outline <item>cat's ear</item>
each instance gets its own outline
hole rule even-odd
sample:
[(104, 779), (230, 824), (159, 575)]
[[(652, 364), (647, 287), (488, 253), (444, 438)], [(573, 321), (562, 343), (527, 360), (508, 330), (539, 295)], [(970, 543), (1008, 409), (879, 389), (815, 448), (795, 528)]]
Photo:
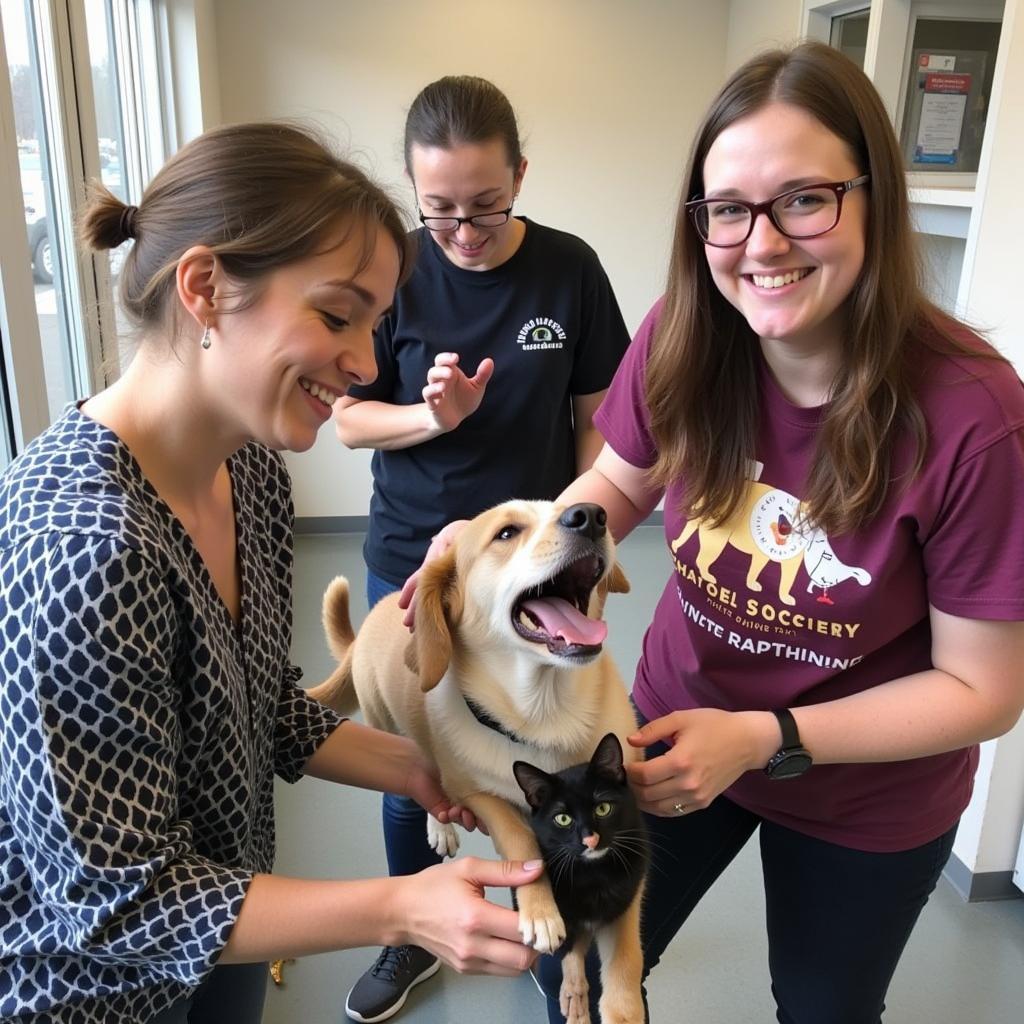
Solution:
[(591, 759), (590, 764), (591, 771), (620, 785), (626, 785), (626, 776), (623, 765), (623, 753), (621, 743), (615, 733), (607, 733), (599, 743)]
[(512, 766), (514, 775), (518, 784), (522, 790), (529, 806), (533, 809), (539, 809), (549, 798), (551, 787), (551, 777), (540, 769), (524, 761), (515, 761)]

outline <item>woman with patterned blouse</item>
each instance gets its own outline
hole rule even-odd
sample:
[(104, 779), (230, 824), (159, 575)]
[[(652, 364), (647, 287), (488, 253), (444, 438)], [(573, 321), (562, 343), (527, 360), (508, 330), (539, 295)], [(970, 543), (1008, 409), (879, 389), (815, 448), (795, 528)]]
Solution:
[(267, 960), (354, 946), (416, 942), (463, 970), (512, 975), (531, 963), (513, 911), (482, 901), (483, 886), (524, 884), (541, 868), (463, 860), (410, 877), (311, 882), (269, 875), (274, 853), (273, 774), (294, 782), (303, 774), (411, 796), (442, 820), (471, 818), (444, 797), (433, 767), (412, 743), (337, 718), (305, 695), (290, 664), (292, 517), (288, 478), (279, 450), (308, 450), (338, 395), (375, 377), (371, 332), (388, 308), (408, 260), (403, 225), (383, 192), (303, 130), (280, 124), (249, 124), (215, 130), (186, 145), (156, 176), (136, 209), (98, 187), (83, 223), (83, 239), (96, 250), (135, 240), (120, 276), (121, 303), (140, 331), (141, 345), (116, 384), (68, 410), (11, 464), (0, 487), (0, 1019), (64, 1024), (256, 1022), (261, 1012)]

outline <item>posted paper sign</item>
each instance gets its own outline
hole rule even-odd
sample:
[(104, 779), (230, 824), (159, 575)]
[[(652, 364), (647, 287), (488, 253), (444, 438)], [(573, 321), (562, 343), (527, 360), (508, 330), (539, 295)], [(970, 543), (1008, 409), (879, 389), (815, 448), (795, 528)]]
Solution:
[(956, 60), (955, 55), (926, 54), (921, 54), (918, 61), (918, 66), (920, 71), (945, 72), (951, 72), (955, 70)]
[(967, 101), (972, 75), (964, 73), (927, 73), (925, 77), (923, 99), (914, 155), (914, 163), (956, 164), (963, 128)]

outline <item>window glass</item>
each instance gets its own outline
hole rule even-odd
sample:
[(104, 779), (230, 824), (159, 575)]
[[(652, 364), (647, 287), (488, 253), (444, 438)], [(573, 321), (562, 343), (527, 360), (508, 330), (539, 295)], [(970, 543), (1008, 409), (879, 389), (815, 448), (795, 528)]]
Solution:
[(865, 60), (869, 15), (869, 8), (834, 17), (831, 23), (830, 45), (844, 53), (863, 69)]
[[(125, 85), (120, 79), (120, 70), (114, 56), (118, 52), (111, 0), (87, 0), (84, 6), (87, 31), (99, 154), (100, 174), (103, 185), (124, 202), (137, 202), (138, 198), (128, 181), (124, 107), (122, 99)], [(127, 243), (107, 254), (110, 262), (111, 280), (116, 284), (118, 273), (131, 243)], [(119, 333), (122, 325), (119, 308), (117, 313)]]
[(952, 18), (920, 18), (915, 22), (901, 138), (907, 169), (916, 172), (977, 172), (1001, 29), (999, 21)]
[(67, 206), (57, 203), (51, 101), (46, 85), (54, 80), (43, 54), (44, 24), (36, 21), (37, 7), (26, 0), (0, 0), (14, 111), (26, 235), (25, 257), (32, 265), (36, 310), (39, 322), (48, 409), (52, 420), (67, 403), (80, 396), (86, 379), (83, 347), (70, 327), (62, 265), (62, 237), (71, 238), (70, 224), (58, 222), (57, 213)]

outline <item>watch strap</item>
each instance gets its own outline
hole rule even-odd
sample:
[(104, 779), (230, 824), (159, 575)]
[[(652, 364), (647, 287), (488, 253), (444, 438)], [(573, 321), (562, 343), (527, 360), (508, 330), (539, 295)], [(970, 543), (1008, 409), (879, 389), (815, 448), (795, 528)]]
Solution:
[(772, 710), (781, 728), (782, 740), (780, 750), (786, 750), (800, 747), (801, 743), (795, 718), (787, 708)]

